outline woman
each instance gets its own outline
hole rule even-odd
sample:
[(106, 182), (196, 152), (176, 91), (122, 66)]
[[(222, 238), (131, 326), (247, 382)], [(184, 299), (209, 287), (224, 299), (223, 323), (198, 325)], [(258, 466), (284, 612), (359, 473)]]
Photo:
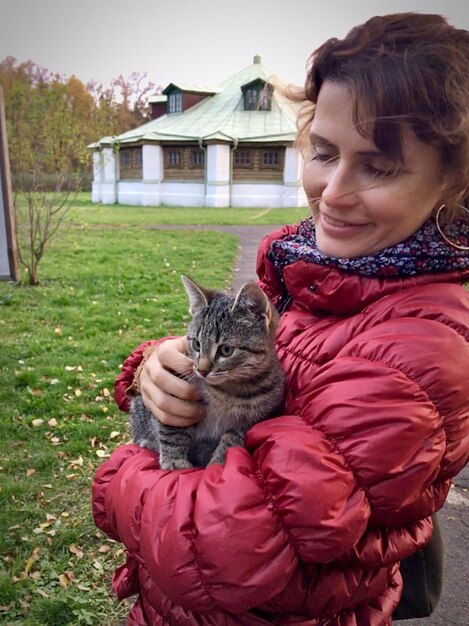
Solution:
[[(114, 585), (119, 597), (140, 594), (127, 623), (134, 625), (278, 625), (387, 626), (403, 590), (398, 563), (428, 543), (432, 533), (432, 514), (443, 506), (452, 479), (465, 465), (469, 456), (469, 405), (466, 379), (469, 368), (469, 297), (462, 284), (469, 279), (469, 112), (469, 33), (449, 26), (441, 16), (402, 14), (373, 18), (350, 32), (344, 40), (329, 40), (313, 54), (304, 90), (312, 107), (299, 132), (310, 144), (305, 160), (303, 181), (311, 209), (311, 219), (268, 236), (261, 244), (257, 261), (260, 284), (282, 313), (276, 345), (288, 381), (282, 416), (258, 424), (246, 435), (245, 448), (230, 449), (225, 465), (187, 471), (161, 472), (153, 453), (131, 445), (120, 447), (98, 471), (93, 495), (97, 526), (126, 545), (130, 558), (115, 576)], [(183, 427), (204, 417), (196, 388), (173, 374), (189, 368), (185, 337), (144, 344), (128, 359), (116, 383), (116, 399), (125, 411), (128, 407), (127, 393), (145, 349), (146, 355), (136, 377), (146, 404), (161, 422)]]

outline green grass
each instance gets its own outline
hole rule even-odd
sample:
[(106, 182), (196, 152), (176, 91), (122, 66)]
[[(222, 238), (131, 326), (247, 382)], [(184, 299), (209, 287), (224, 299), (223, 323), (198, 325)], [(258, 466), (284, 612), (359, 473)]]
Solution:
[(0, 450), (0, 623), (15, 626), (93, 625), (108, 626), (120, 624), (129, 608), (110, 595), (110, 573), (125, 560), (121, 546), (109, 540), (93, 526), (90, 508), (90, 485), (96, 467), (121, 443), (129, 440), (125, 415), (119, 412), (112, 399), (112, 384), (123, 360), (141, 340), (184, 331), (188, 318), (186, 297), (178, 275), (185, 272), (206, 286), (223, 287), (228, 283), (238, 245), (235, 236), (205, 231), (161, 231), (138, 227), (135, 218), (138, 214), (141, 226), (152, 224), (155, 209), (104, 207), (90, 207), (85, 197), (73, 217), (74, 224), (94, 223), (119, 224), (121, 228), (100, 228), (83, 225), (66, 229), (52, 243), (40, 267), (41, 284), (36, 288), (0, 282), (1, 387)]
[(304, 207), (298, 208), (267, 209), (237, 208), (217, 208), (193, 207), (189, 208), (167, 207), (148, 207), (124, 205), (113, 205), (91, 204), (89, 193), (83, 192), (78, 195), (68, 216), (69, 221), (79, 224), (107, 224), (117, 226), (121, 225), (146, 226), (161, 224), (177, 224), (182, 225), (195, 224), (199, 225), (216, 224), (228, 225), (243, 224), (250, 225), (294, 223), (307, 216), (308, 209)]

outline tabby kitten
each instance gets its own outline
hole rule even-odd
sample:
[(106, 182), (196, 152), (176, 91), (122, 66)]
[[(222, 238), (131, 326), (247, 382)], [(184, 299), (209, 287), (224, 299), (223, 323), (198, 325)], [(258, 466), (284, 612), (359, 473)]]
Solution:
[(202, 288), (186, 276), (181, 276), (189, 300), (192, 319), (188, 327), (188, 353), (193, 362), (193, 380), (200, 388), (206, 403), (206, 417), (196, 425), (189, 427), (173, 427), (161, 424), (144, 405), (141, 396), (136, 396), (132, 403), (130, 423), (135, 443), (159, 452), (161, 469), (178, 469), (224, 463), (226, 450), (232, 446), (243, 446), (246, 433), (252, 425), (270, 416), (282, 404), (284, 377), (275, 353), (274, 338), (278, 320), (277, 312), (261, 289), (254, 283), (245, 283), (235, 296)]

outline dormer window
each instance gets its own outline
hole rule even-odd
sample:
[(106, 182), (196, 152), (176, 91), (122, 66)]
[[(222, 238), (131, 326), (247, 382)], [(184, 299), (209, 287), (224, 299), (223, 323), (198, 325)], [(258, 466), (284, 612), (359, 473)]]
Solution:
[(183, 108), (182, 96), (182, 92), (178, 91), (174, 91), (168, 95), (168, 114), (182, 112)]
[(244, 103), (244, 111), (270, 111), (272, 106), (272, 86), (259, 78), (251, 83), (247, 84), (242, 87)]

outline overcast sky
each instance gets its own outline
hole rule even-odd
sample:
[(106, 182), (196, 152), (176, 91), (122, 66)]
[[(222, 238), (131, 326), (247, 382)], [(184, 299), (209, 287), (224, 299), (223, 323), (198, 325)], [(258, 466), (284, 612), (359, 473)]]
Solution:
[(327, 38), (334, 36), (342, 37), (353, 26), (373, 15), (404, 11), (432, 12), (443, 14), (455, 25), (469, 30), (469, 3), (464, 0), (181, 0), (0, 0), (0, 60), (10, 55), (21, 61), (29, 60), (66, 76), (75, 75), (84, 82), (93, 79), (107, 84), (121, 73), (127, 77), (133, 72), (147, 73), (149, 80), (164, 87), (170, 82), (189, 82), (204, 85), (215, 85), (252, 62), (254, 54), (260, 54), (264, 64), (280, 77), (290, 82), (303, 83), (305, 63), (310, 53)]

